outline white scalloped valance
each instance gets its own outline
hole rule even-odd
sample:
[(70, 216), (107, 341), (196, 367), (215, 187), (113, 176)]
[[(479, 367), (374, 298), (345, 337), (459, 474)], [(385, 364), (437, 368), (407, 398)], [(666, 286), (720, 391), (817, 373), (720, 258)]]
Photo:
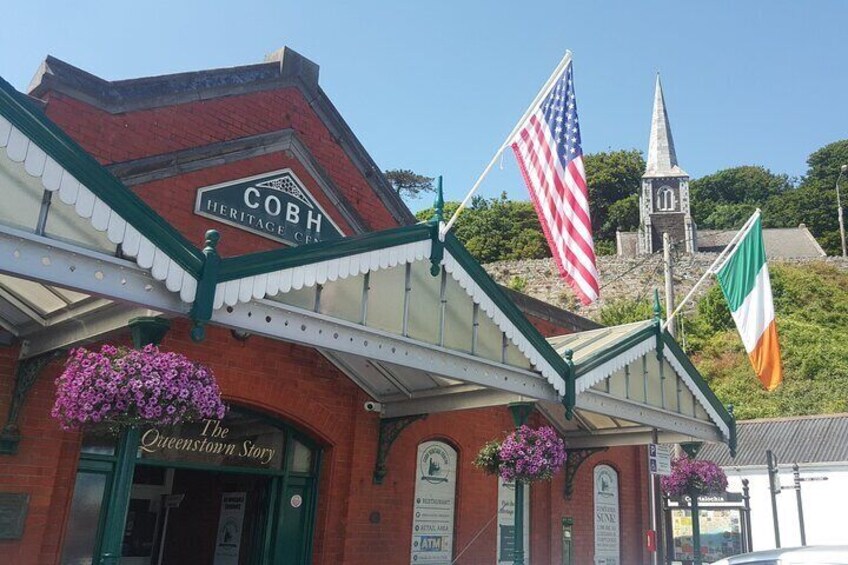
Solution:
[(135, 259), (140, 268), (149, 269), (154, 279), (164, 282), (167, 289), (172, 292), (179, 292), (182, 302), (192, 303), (195, 296), (197, 281), (166, 254), (81, 183), (35, 143), (0, 115), (0, 148), (5, 148), (6, 155), (13, 162), (22, 163), (27, 174), (40, 179), (43, 188), (74, 209), (81, 218), (87, 219), (95, 230), (106, 233), (108, 240), (116, 245), (121, 244), (124, 256)]
[(612, 374), (644, 355), (656, 349), (656, 336), (649, 336), (623, 353), (605, 362), (579, 377), (576, 382), (576, 393), (579, 394), (607, 378), (611, 377)]
[(431, 244), (429, 238), (421, 241), (354, 254), (347, 256), (219, 283), (216, 287), (213, 308), (218, 309), (224, 306), (233, 306), (240, 302), (244, 303), (307, 287), (374, 271), (422, 260), (429, 257)]

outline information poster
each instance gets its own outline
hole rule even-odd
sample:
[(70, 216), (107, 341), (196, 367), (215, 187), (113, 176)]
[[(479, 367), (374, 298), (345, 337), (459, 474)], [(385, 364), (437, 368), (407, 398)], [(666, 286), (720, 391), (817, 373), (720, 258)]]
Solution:
[(217, 534), (214, 558), (214, 565), (238, 565), (244, 515), (246, 503), (246, 493), (242, 492), (222, 493), (222, 501)]
[(411, 565), (428, 564), (448, 565), (452, 562), (456, 483), (456, 451), (444, 442), (432, 441), (420, 444), (417, 452), (411, 557)]
[[(701, 551), (704, 559), (710, 562), (743, 552), (742, 551), (741, 511), (737, 508), (700, 510)], [(691, 510), (675, 509), (671, 511), (674, 554), (674, 560), (692, 560), (694, 556), (692, 537), (692, 525)]]
[[(514, 532), (515, 486), (514, 481), (505, 481), (498, 477), (498, 527), (497, 546), (498, 564), (512, 564), (514, 560)], [(530, 565), (530, 484), (524, 484), (524, 554), (525, 564)]]
[(620, 565), (620, 523), (619, 500), (619, 488), (617, 472), (611, 467), (607, 465), (597, 465), (594, 470), (594, 565)]

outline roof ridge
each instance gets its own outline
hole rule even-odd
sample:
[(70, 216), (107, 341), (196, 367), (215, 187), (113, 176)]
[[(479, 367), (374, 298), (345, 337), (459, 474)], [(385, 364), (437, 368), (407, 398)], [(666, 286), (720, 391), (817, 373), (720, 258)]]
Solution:
[(818, 414), (795, 416), (789, 416), (753, 419), (747, 420), (738, 420), (737, 424), (755, 424), (764, 423), (785, 422), (805, 420), (824, 419), (848, 418), (848, 412), (840, 412), (842, 413), (824, 414)]

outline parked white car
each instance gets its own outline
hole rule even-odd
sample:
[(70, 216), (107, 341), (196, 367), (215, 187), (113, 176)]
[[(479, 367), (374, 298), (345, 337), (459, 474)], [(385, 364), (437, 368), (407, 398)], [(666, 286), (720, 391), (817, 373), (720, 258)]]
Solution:
[(848, 565), (848, 546), (808, 546), (797, 548), (787, 548), (753, 552), (729, 557), (715, 562), (711, 565), (840, 565)]

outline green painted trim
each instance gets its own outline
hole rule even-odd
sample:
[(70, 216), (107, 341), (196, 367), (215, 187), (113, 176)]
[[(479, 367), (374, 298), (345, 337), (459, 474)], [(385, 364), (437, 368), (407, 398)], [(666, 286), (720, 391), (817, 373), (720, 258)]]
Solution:
[(507, 317), (564, 380), (568, 390), (568, 380), (574, 378), (564, 360), (522, 313), (459, 241), (453, 233), (449, 232), (445, 238), (446, 247), (453, 257), (474, 280), (477, 285), (489, 296)]
[(507, 405), (513, 419), (514, 424), (516, 428), (520, 427), (526, 423), (530, 415), (533, 411), (535, 407), (535, 403), (531, 402), (514, 402)]
[(194, 324), (190, 332), (191, 339), (195, 342), (201, 342), (205, 337), (205, 326), (211, 318), (213, 310), (214, 300), (219, 274), (221, 259), (216, 250), (220, 237), (219, 233), (215, 230), (208, 230), (205, 235), (205, 245), (203, 251), (203, 264), (198, 281), (194, 301), (189, 316)]
[(189, 470), (219, 472), (223, 474), (240, 474), (275, 477), (283, 475), (287, 473), (284, 468), (280, 470), (274, 469), (269, 469), (208, 464), (196, 462), (159, 460), (151, 458), (136, 458), (136, 466), (160, 467)]
[(130, 499), (136, 457), (135, 457), (141, 431), (136, 427), (128, 427), (122, 434), (117, 451), (117, 460), (109, 495), (106, 499), (104, 526), (102, 541), (95, 562), (101, 565), (117, 565), (121, 558), (123, 537)]
[(7, 82), (0, 77), (0, 114), (110, 207), (191, 275), (197, 277), (200, 271), (202, 258), (199, 250), (88, 153), (23, 95), (19, 93)]
[(158, 316), (144, 316), (131, 319), (128, 323), (131, 333), (133, 344), (136, 349), (141, 349), (150, 344), (158, 346), (170, 328), (171, 324), (171, 320)]
[(444, 258), (444, 253), (445, 247), (444, 242), (440, 236), (440, 232), (442, 224), (440, 219), (429, 222), (431, 232), (430, 236), (431, 242), (431, 250), (429, 259), (431, 264), (430, 269), (430, 274), (434, 277), (439, 276), (441, 272), (441, 264)]
[(423, 223), (376, 232), (351, 236), (343, 239), (320, 242), (293, 248), (282, 248), (264, 252), (260, 252), (222, 260), (217, 282), (224, 282), (272, 272), (385, 248), (420, 241), (430, 237), (430, 224)]
[(591, 355), (577, 364), (575, 372), (577, 378), (630, 349), (637, 344), (654, 335), (655, 329), (655, 324), (650, 324), (636, 330), (624, 336), (613, 344)]
[[(719, 400), (696, 368), (674, 339), (668, 332), (664, 332), (662, 338), (664, 343), (684, 368), (693, 381), (719, 415), (724, 423), (727, 424), (731, 431), (731, 441), (735, 433), (735, 419), (726, 408)], [(735, 451), (735, 445), (731, 446)]]

